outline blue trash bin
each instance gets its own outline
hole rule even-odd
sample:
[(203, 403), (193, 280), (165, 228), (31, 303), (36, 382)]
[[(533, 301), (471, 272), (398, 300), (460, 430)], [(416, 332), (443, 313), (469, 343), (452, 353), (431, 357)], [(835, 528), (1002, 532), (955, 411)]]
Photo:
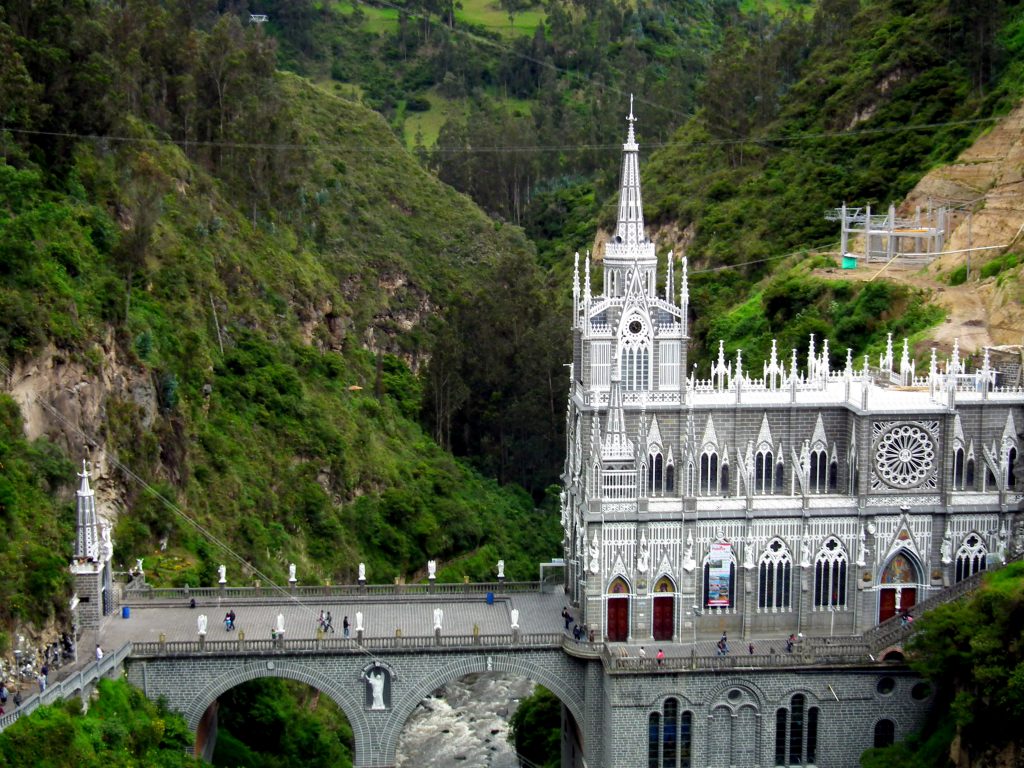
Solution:
[(486, 595), (486, 602), (489, 606), (494, 604), (494, 593), (492, 592), (487, 592)]
[(126, 619), (130, 618), (130, 607), (128, 606), (122, 606), (122, 619)]

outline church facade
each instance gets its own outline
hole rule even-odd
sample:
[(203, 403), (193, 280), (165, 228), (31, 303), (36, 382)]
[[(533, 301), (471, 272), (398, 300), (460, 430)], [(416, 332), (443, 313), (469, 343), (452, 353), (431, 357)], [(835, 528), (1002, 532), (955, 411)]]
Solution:
[(957, 350), (941, 362), (933, 349), (927, 371), (918, 371), (904, 339), (898, 352), (891, 339), (879, 359), (832, 364), (827, 339), (809, 338), (807, 350), (772, 351), (769, 361), (727, 359), (721, 342), (716, 363), (707, 372), (687, 367), (688, 319), (701, 308), (690, 306), (686, 258), (660, 263), (644, 228), (637, 142), (631, 110), (623, 153), (617, 228), (604, 250), (602, 292), (591, 290), (591, 260), (577, 257), (573, 288), (573, 348), (562, 503), (567, 590), (579, 620), (606, 642), (658, 643), (689, 642), (701, 631), (729, 631), (735, 638), (794, 634), (857, 634), (993, 563), (1021, 544), (1016, 518), (1024, 488), (1020, 457), (1024, 412), (1024, 393), (1019, 386), (1004, 387), (986, 352), (980, 369), (968, 371)]

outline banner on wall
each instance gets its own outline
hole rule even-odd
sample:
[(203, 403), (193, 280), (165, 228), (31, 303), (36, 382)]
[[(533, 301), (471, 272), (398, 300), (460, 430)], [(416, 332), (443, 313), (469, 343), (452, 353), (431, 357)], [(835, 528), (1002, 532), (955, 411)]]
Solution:
[(731, 585), (730, 581), (731, 565), (731, 544), (727, 542), (716, 542), (711, 544), (709, 559), (709, 573), (707, 603), (708, 607), (728, 607), (731, 602)]

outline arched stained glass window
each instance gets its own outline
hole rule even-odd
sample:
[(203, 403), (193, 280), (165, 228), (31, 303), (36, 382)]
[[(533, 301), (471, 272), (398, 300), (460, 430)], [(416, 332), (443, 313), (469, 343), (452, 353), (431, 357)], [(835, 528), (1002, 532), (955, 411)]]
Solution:
[(963, 543), (956, 553), (955, 566), (955, 582), (959, 582), (986, 568), (987, 560), (987, 547), (979, 535), (975, 533), (971, 533), (965, 538)]
[(786, 610), (790, 609), (792, 560), (788, 549), (781, 540), (776, 538), (768, 546), (760, 558), (758, 589), (758, 610)]
[(846, 608), (847, 554), (841, 543), (834, 537), (828, 537), (815, 559), (814, 608)]

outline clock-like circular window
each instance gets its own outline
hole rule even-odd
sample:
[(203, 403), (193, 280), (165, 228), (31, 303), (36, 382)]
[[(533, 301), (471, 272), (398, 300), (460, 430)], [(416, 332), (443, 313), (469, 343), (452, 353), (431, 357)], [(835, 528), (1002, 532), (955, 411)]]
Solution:
[(933, 468), (935, 457), (934, 445), (928, 434), (920, 427), (910, 424), (903, 424), (893, 428), (881, 436), (875, 458), (876, 471), (885, 483), (898, 488), (913, 488), (927, 479)]
[(638, 320), (633, 319), (628, 325), (628, 329), (630, 333), (635, 334), (640, 334), (643, 329), (642, 323)]

